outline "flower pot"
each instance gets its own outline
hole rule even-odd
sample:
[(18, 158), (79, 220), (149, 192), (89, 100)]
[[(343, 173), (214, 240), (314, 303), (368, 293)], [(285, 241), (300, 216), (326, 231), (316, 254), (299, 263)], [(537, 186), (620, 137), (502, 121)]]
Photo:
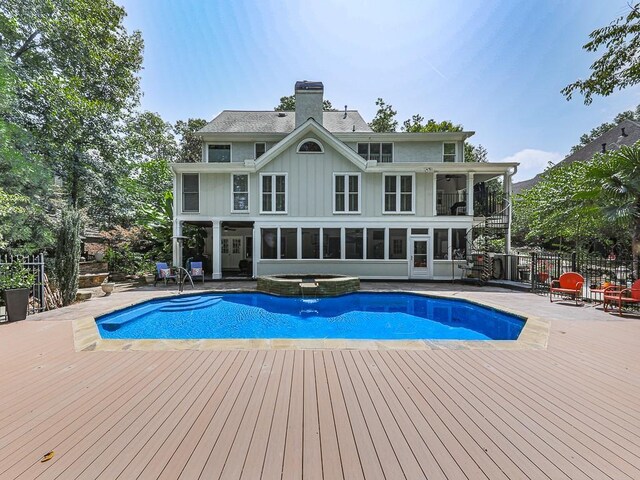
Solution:
[(6, 308), (7, 319), (11, 322), (14, 321), (24, 320), (27, 315), (29, 295), (29, 288), (20, 288), (18, 289), (8, 289), (3, 292), (3, 296)]
[(153, 284), (155, 281), (155, 275), (153, 274), (145, 274), (144, 277), (146, 283), (149, 284)]
[(104, 282), (101, 286), (102, 290), (105, 294), (106, 296), (110, 295), (113, 291), (115, 286), (115, 283), (109, 282), (105, 283)]

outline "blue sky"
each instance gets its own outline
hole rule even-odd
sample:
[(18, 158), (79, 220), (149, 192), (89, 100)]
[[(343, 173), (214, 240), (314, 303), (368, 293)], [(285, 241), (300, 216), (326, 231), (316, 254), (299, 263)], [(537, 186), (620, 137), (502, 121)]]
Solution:
[(548, 162), (562, 159), (583, 133), (640, 103), (640, 87), (629, 88), (586, 106), (578, 96), (568, 103), (559, 92), (565, 85), (588, 74), (588, 68), (596, 56), (581, 49), (591, 31), (610, 22), (628, 8), (625, 0), (449, 1), (305, 1), (271, 0), (253, 1), (119, 0), (129, 14), (125, 22), (128, 30), (141, 30), (145, 43), (142, 108), (159, 113), (167, 121), (197, 117), (210, 120), (223, 109), (271, 110), (283, 95), (291, 95), (296, 80), (319, 80), (325, 84), (325, 97), (337, 108), (358, 109), (367, 122), (376, 114), (375, 100), (380, 96), (397, 110), (399, 123), (417, 113), (426, 118), (452, 121), (476, 132), (470, 142), (487, 147), (490, 161), (514, 160), (523, 163), (515, 180), (524, 180), (541, 171)]

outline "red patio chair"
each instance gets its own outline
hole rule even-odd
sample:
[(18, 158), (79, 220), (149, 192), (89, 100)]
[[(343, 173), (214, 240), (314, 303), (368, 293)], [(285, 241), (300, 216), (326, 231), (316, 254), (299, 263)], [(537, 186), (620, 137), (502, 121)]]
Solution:
[(580, 274), (573, 272), (568, 272), (561, 275), (558, 280), (552, 280), (550, 287), (550, 302), (553, 302), (553, 295), (555, 294), (561, 296), (569, 296), (573, 297), (577, 305), (582, 292), (582, 288), (584, 284), (584, 278)]
[(622, 308), (624, 304), (640, 304), (640, 279), (634, 282), (630, 288), (624, 288), (620, 286), (614, 286), (606, 288), (603, 297), (603, 302), (604, 310), (607, 311), (610, 304), (618, 305), (619, 315), (622, 316)]

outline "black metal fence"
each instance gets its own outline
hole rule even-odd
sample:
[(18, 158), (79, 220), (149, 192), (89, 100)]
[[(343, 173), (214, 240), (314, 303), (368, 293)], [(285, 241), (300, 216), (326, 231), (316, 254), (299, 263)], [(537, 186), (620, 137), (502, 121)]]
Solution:
[[(40, 254), (31, 256), (10, 256), (8, 255), (0, 256), (0, 265), (9, 265), (14, 263), (18, 263), (33, 273), (35, 280), (31, 287), (29, 299), (28, 314), (34, 314), (46, 310), (45, 299), (45, 285), (44, 254)], [(6, 321), (6, 315), (4, 307), (0, 307), (0, 321)]]
[(606, 284), (630, 286), (632, 282), (638, 279), (638, 271), (634, 272), (631, 254), (611, 255), (604, 257), (600, 255), (585, 252), (577, 253), (538, 252), (524, 255), (497, 255), (492, 256), (494, 280), (506, 280), (530, 285), (532, 292), (545, 294), (549, 289), (551, 281), (558, 278), (562, 274), (568, 272), (576, 272), (582, 275), (585, 279), (583, 290), (583, 297), (588, 298), (592, 297), (591, 290), (596, 290)]

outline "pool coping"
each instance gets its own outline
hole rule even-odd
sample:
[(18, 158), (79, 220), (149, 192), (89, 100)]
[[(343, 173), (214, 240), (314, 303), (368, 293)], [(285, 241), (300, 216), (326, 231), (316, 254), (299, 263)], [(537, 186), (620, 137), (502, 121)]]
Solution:
[[(547, 348), (550, 328), (549, 321), (489, 302), (420, 291), (375, 290), (370, 293), (410, 293), (436, 299), (460, 300), (520, 317), (525, 320), (525, 324), (517, 340), (362, 340), (340, 339), (105, 339), (100, 336), (95, 317), (89, 316), (72, 321), (75, 351), (169, 351), (192, 350), (344, 350), (475, 350), (479, 349), (502, 350), (542, 350)], [(149, 301), (154, 299), (135, 302), (104, 312), (103, 315)], [(262, 293), (252, 289), (215, 293)], [(203, 295), (203, 292), (181, 294), (176, 292), (175, 296)], [(361, 293), (369, 293), (367, 289)]]

